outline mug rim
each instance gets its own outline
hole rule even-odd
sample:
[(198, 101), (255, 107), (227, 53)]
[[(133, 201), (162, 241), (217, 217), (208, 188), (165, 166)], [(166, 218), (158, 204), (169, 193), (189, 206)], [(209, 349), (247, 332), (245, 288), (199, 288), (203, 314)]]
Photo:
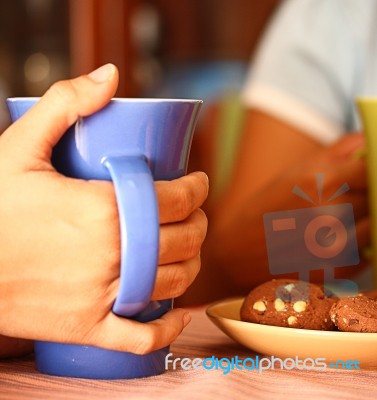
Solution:
[[(199, 104), (204, 102), (200, 99), (196, 99), (188, 98), (187, 99), (181, 98), (155, 98), (139, 97), (141, 98), (133, 97), (128, 97), (123, 98), (119, 97), (110, 98), (110, 102), (115, 103), (129, 103), (133, 102), (155, 103), (159, 102), (178, 103), (180, 102), (185, 103), (192, 103)], [(41, 99), (41, 97), (29, 96), (16, 96), (7, 98), (7, 101), (13, 101), (11, 102), (20, 101), (36, 101)]]

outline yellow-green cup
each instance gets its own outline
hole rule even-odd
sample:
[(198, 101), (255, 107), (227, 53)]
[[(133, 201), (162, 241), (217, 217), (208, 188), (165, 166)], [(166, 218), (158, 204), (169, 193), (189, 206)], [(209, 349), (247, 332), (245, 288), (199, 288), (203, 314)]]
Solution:
[(356, 102), (361, 120), (362, 124), (362, 128), (366, 139), (366, 149), (365, 154), (367, 162), (368, 185), (371, 228), (371, 256), (373, 264), (373, 278), (374, 280), (373, 285), (376, 290), (377, 286), (377, 96), (375, 97), (360, 97), (356, 98)]

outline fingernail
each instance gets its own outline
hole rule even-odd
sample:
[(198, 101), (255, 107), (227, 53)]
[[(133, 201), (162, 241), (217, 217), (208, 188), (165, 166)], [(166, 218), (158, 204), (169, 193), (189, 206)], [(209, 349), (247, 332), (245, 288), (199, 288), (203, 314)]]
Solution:
[(110, 63), (105, 65), (104, 65), (95, 70), (88, 74), (88, 77), (92, 80), (97, 83), (102, 83), (108, 81), (114, 74), (116, 69), (114, 65)]
[(191, 316), (189, 312), (185, 313), (183, 317), (183, 322), (185, 328), (189, 323), (191, 320)]

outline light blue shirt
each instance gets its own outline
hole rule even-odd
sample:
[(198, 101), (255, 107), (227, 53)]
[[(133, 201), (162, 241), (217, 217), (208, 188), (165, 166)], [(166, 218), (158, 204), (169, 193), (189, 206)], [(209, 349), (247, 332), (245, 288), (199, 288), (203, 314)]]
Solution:
[(377, 0), (283, 0), (282, 4), (271, 21), (254, 59), (242, 95), (243, 100), (247, 106), (254, 106), (289, 123), (323, 143), (331, 143), (345, 132), (357, 130), (360, 126), (354, 102), (355, 97), (361, 95), (377, 95)]

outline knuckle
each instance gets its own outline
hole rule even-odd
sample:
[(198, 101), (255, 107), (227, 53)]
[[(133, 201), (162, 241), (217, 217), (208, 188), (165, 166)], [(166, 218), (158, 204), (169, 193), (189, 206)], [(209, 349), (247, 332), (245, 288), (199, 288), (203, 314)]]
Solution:
[(174, 290), (172, 294), (172, 298), (176, 298), (180, 296), (185, 293), (187, 289), (190, 285), (191, 284), (191, 280), (188, 279), (188, 275), (186, 275), (180, 280), (178, 282), (174, 287)]
[(175, 286), (172, 289), (172, 291), (170, 297), (174, 299), (184, 294), (186, 291), (189, 285), (189, 284), (184, 283), (183, 281), (179, 281), (179, 283)]
[(201, 188), (202, 202), (207, 198), (209, 191), (209, 183), (208, 176), (203, 172), (201, 172), (196, 174), (197, 182), (196, 187)]
[(187, 218), (192, 212), (195, 206), (195, 191), (191, 186), (187, 186), (177, 188), (176, 197), (177, 201), (175, 203), (175, 215), (178, 220), (183, 220)]
[(200, 227), (200, 231), (204, 239), (206, 235), (208, 226), (208, 220), (207, 216), (203, 210), (199, 208), (196, 210), (195, 211), (195, 215), (196, 215), (198, 219), (198, 223)]
[(185, 255), (186, 259), (192, 258), (194, 256), (199, 253), (200, 250), (203, 242), (203, 236), (202, 231), (197, 225), (193, 224), (189, 224), (186, 230), (185, 251)]
[(188, 274), (185, 270), (184, 268), (179, 268), (176, 273), (174, 277), (175, 278), (172, 284), (172, 297), (174, 298), (179, 296), (183, 294), (186, 290), (189, 285), (189, 278)]
[(199, 271), (200, 267), (200, 257), (198, 256), (188, 262), (179, 264), (181, 265), (177, 268), (173, 268), (171, 277), (170, 282), (170, 297), (175, 298), (183, 294), (191, 284)]
[(186, 241), (185, 239), (186, 247), (186, 257), (190, 258), (198, 254), (204, 241), (206, 235), (208, 223), (207, 218), (205, 214), (201, 209), (197, 209), (193, 214), (190, 223), (187, 224), (186, 233)]
[(177, 297), (184, 293), (189, 285), (189, 278), (188, 274), (185, 270), (185, 268), (173, 268), (172, 271), (173, 271), (171, 276), (170, 283), (170, 296), (173, 298)]
[(47, 91), (47, 95), (55, 97), (55, 101), (61, 102), (64, 104), (69, 104), (75, 100), (77, 93), (75, 87), (71, 81), (58, 81), (53, 84)]

